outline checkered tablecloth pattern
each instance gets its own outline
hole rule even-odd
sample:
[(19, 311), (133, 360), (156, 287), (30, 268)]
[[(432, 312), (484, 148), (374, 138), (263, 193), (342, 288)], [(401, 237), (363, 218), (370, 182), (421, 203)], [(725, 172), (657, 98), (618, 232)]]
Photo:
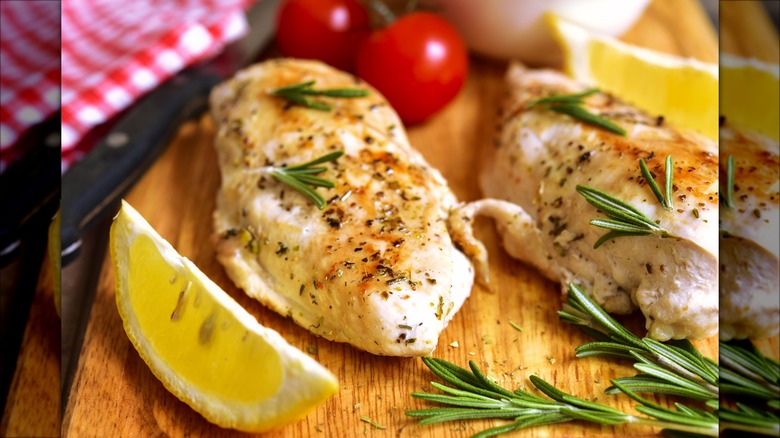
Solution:
[[(215, 55), (226, 43), (243, 35), (247, 26), (243, 11), (257, 0), (67, 0), (62, 2), (61, 17), (61, 58), (62, 150), (64, 171), (86, 153), (91, 145), (81, 141), (87, 132), (129, 106), (141, 96), (188, 65)], [(42, 87), (43, 80), (30, 81), (39, 101), (57, 100)], [(8, 127), (9, 133), (7, 149), (13, 149), (12, 143), (29, 125), (15, 124)], [(4, 103), (3, 107), (16, 114), (15, 120), (25, 117), (15, 113), (19, 107)], [(37, 44), (39, 36), (32, 30), (26, 43)], [(42, 76), (60, 81), (59, 74), (51, 73)], [(22, 2), (34, 5), (58, 2)], [(41, 111), (41, 119), (53, 111)]]
[(59, 106), (60, 96), (60, 6), (58, 2), (34, 1), (1, 1), (0, 7), (0, 171), (25, 152), (19, 147), (14, 147), (18, 142), (19, 137), (30, 127), (42, 121), (54, 113)]
[(213, 55), (226, 43), (241, 36), (247, 27), (242, 11), (254, 0), (70, 0), (63, 3), (62, 40), (62, 134), (63, 166), (67, 167), (86, 153), (85, 147), (78, 147), (78, 142), (86, 132), (128, 106), (139, 97), (190, 64)]

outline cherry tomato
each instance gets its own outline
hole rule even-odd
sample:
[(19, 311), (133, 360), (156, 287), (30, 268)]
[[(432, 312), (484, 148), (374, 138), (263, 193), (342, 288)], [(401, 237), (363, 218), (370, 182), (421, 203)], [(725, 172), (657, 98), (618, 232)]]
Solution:
[(351, 70), (357, 50), (360, 44), (371, 32), (369, 16), (365, 7), (356, 0), (285, 0), (278, 10), (276, 21), (276, 41), (279, 49), (284, 56), (308, 59), (317, 59), (343, 70)]
[(442, 17), (428, 12), (415, 12), (401, 17), (386, 27), (375, 31), (361, 46), (357, 54), (356, 65), (356, 74), (375, 87), (386, 97), (405, 123), (412, 124), (422, 122), (450, 102), (461, 89), (467, 75), (468, 65), (467, 49), (457, 30)]

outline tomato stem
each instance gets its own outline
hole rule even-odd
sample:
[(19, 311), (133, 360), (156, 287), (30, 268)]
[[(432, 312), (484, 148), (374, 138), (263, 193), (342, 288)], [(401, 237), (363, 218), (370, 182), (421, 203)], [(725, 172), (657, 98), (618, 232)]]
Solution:
[(397, 18), (397, 16), (391, 9), (387, 4), (380, 0), (367, 0), (368, 6), (375, 14), (378, 19), (380, 23), (380, 27), (385, 27), (389, 25), (394, 22)]

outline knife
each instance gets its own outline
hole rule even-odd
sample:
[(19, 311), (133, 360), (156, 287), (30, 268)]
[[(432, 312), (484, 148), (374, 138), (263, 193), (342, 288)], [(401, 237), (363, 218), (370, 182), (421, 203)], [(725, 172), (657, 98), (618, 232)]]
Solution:
[(261, 0), (246, 12), (249, 29), (246, 35), (229, 45), (215, 58), (203, 64), (186, 69), (161, 85), (134, 104), (86, 156), (62, 176), (61, 262), (63, 267), (78, 256), (82, 243), (82, 236), (110, 212), (120, 199), (164, 150), (182, 122), (199, 115), (207, 109), (209, 93), (213, 87), (256, 59), (273, 34), (276, 11), (281, 0)]
[(0, 204), (2, 211), (0, 218), (0, 268), (5, 266), (15, 258), (26, 236), (40, 232), (41, 226), (45, 230), (58, 205), (60, 194), (60, 164), (61, 156), (59, 142), (60, 117), (58, 112), (27, 131), (17, 142), (17, 147), (25, 152), (18, 161), (11, 163), (6, 171), (0, 174)]

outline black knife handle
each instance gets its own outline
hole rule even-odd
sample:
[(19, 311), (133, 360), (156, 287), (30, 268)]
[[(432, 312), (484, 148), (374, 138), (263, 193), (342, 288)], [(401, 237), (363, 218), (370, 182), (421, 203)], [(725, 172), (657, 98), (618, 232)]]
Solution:
[(159, 86), (132, 107), (103, 139), (99, 141), (87, 155), (64, 174), (62, 180), (62, 220), (61, 237), (63, 266), (78, 255), (82, 235), (93, 225), (102, 219), (163, 151), (182, 122), (199, 114), (207, 108), (209, 91), (222, 80), (214, 74), (202, 69), (191, 69), (183, 72)]
[(21, 243), (28, 235), (39, 233), (46, 228), (59, 205), (61, 184), (60, 173), (61, 154), (58, 136), (61, 118), (59, 111), (43, 122), (29, 129), (19, 140), (15, 147), (25, 151), (21, 158), (11, 163), (6, 171), (0, 175), (0, 267), (4, 266), (14, 258)]

